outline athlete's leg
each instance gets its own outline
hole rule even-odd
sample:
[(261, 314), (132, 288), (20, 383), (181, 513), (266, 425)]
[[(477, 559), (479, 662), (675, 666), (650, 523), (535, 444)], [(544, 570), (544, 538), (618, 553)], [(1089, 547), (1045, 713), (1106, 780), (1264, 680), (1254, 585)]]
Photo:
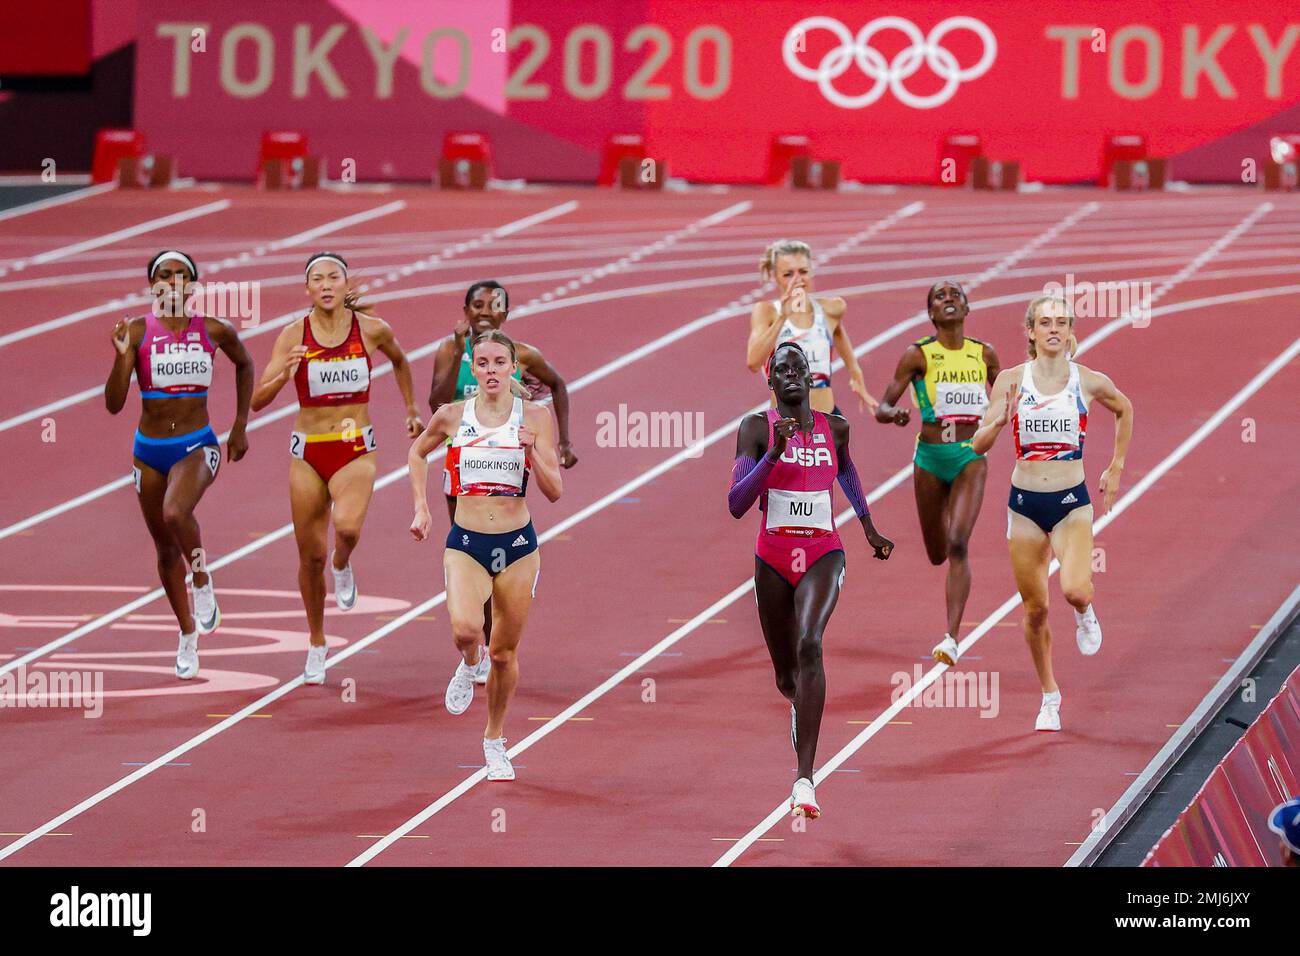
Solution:
[(1032, 520), (1018, 513), (1010, 512), (1009, 549), (1013, 571), (1022, 600), (1024, 617), (1023, 622), (1024, 633), (1044, 694), (1058, 690), (1053, 674), (1051, 656), (1051, 636), (1048, 621), (1048, 571), (1050, 552), (1048, 536)]
[(327, 538), (330, 513), (329, 489), (314, 468), (302, 460), (294, 458), (290, 462), (290, 493), (292, 518), (299, 557), (298, 580), (308, 624), (311, 645), (324, 646), (325, 642), (323, 623), (325, 594), (324, 572), (327, 559)]
[(756, 556), (754, 584), (760, 622), (773, 666), (778, 691), (792, 703), (796, 698), (798, 669), (797, 654), (797, 632), (793, 598), (794, 588), (776, 571)]
[(812, 779), (817, 742), (824, 705), (826, 688), (822, 652), (822, 638), (826, 625), (838, 599), (845, 560), (843, 551), (833, 551), (818, 559), (804, 575), (795, 591), (794, 604), (798, 637), (796, 648), (798, 671), (795, 697), (798, 759), (798, 776)]
[(167, 488), (167, 477), (136, 458), (134, 463), (140, 474), (139, 502), (146, 526), (154, 542), (159, 577), (182, 634), (195, 634), (197, 626), (191, 611), (185, 579), (188, 568), (180, 547), (168, 527), (164, 517), (164, 504)]
[(200, 527), (194, 515), (194, 511), (203, 494), (214, 483), (216, 472), (209, 465), (210, 445), (190, 454), (173, 466), (167, 476), (167, 485), (163, 503), (163, 518), (192, 574), (196, 589), (204, 587), (208, 582), (206, 555), (202, 551)]
[(341, 571), (349, 565), (351, 553), (357, 545), (373, 491), (377, 455), (372, 452), (351, 461), (332, 476), (328, 484), (329, 496), (333, 503), (332, 514), (334, 529), (333, 569)]
[(504, 735), (504, 724), (507, 708), (518, 684), (518, 668), (517, 651), (533, 600), (533, 591), (540, 568), (540, 550), (517, 560), (493, 579), (491, 603), (495, 605), (496, 627), (492, 635), (489, 651), (492, 664), (487, 684), (488, 719), (483, 738), (493, 740)]
[[(482, 627), (484, 635), (484, 645), (490, 643), (492, 627), (492, 617), (491, 600), (490, 595), (483, 607), (483, 623)], [(455, 496), (445, 495), (450, 520), (453, 524), (455, 520), (457, 498)]]
[(968, 543), (981, 510), (987, 474), (987, 462), (983, 459), (977, 459), (968, 463), (953, 481), (949, 491), (947, 545), (948, 566), (946, 588), (946, 600), (948, 620), (948, 633), (960, 641), (959, 629), (971, 588), (971, 575), (968, 554)]
[(943, 564), (948, 559), (948, 507), (950, 491), (949, 485), (932, 473), (921, 467), (914, 466), (913, 473), (915, 497), (923, 539), (930, 564), (937, 566)]
[(1052, 548), (1060, 563), (1060, 580), (1063, 596), (1078, 612), (1084, 612), (1093, 600), (1094, 591), (1092, 582), (1093, 506), (1090, 504), (1072, 511), (1053, 528), (1051, 535)]
[(491, 599), (493, 583), (489, 572), (468, 553), (448, 547), (443, 554), (447, 596), (446, 602), (451, 623), (453, 639), (467, 667), (478, 663), (479, 648), (483, 643), (483, 603)]

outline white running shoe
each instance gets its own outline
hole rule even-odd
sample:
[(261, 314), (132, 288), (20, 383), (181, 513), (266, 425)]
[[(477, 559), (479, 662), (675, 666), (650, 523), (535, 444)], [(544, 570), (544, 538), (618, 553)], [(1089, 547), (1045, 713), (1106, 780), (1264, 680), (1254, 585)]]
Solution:
[(1086, 656), (1094, 655), (1099, 649), (1102, 643), (1102, 632), (1092, 604), (1081, 614), (1077, 609), (1074, 613), (1076, 620), (1076, 640), (1080, 653)]
[(491, 660), (486, 645), (480, 652), (480, 659), (478, 664), (473, 669), (473, 679), (475, 684), (480, 685), (486, 685), (491, 669)]
[(483, 748), (487, 769), (487, 781), (510, 781), (515, 779), (515, 773), (506, 753), (506, 738), (483, 739)]
[(800, 778), (796, 780), (790, 800), (791, 816), (804, 816), (810, 819), (816, 819), (821, 815), (821, 811), (816, 801), (814, 787), (812, 781), (807, 778)]
[[(458, 664), (456, 670), (447, 687), (444, 700), (446, 709), (453, 715), (463, 714), (468, 708), (473, 700), (474, 694), (475, 675), (479, 665), (473, 667), (467, 666), (462, 659)], [(486, 654), (480, 649), (481, 658), (486, 658)]]
[(198, 633), (203, 634), (209, 634), (216, 630), (221, 621), (221, 614), (215, 596), (211, 574), (208, 574), (208, 584), (201, 588), (192, 587), (194, 612)]
[(791, 706), (791, 714), (790, 737), (792, 748), (797, 756), (798, 751), (797, 746), (797, 714), (795, 705), (792, 701)]
[(357, 591), (353, 573), (350, 564), (342, 570), (336, 570), (333, 565), (333, 552), (331, 552), (329, 563), (334, 580), (336, 603), (339, 609), (345, 611), (349, 610), (355, 605), (357, 598)]
[(304, 674), (304, 683), (310, 685), (322, 685), (325, 681), (325, 665), (327, 653), (327, 646), (310, 644)]
[(1061, 730), (1059, 711), (1061, 702), (1061, 695), (1059, 691), (1043, 694), (1042, 704), (1035, 725), (1035, 731), (1043, 731), (1056, 732)]
[(958, 643), (950, 636), (946, 634), (943, 640), (938, 643), (932, 650), (932, 658), (937, 662), (951, 666), (955, 665), (959, 657)]
[(199, 660), (197, 648), (199, 634), (197, 631), (191, 634), (180, 633), (175, 669), (176, 676), (183, 680), (190, 680), (197, 676), (199, 669)]

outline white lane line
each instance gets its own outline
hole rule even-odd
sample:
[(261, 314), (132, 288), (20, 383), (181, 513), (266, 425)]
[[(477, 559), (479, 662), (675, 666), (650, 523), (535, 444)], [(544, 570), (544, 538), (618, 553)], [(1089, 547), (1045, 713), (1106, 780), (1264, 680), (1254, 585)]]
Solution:
[[(1095, 522), (1094, 534), (1098, 534), (1153, 486), (1157, 480), (1175, 466), (1300, 352), (1300, 338), (1296, 340), (1272, 361), (1217, 412), (1118, 501), (1111, 511)], [(948, 665), (936, 664), (915, 684), (816, 772), (813, 783), (819, 784), (859, 750), (940, 676)], [(714, 866), (727, 866), (789, 813), (789, 803), (782, 803), (715, 862)], [(1014, 593), (959, 644), (963, 655), (986, 633), (1021, 603), (1020, 595)], [(1053, 560), (1049, 567), (1049, 578), (1059, 567), (1059, 561)]]
[(1132, 783), (1064, 865), (1068, 867), (1091, 865), (1109, 843), (1111, 835), (1117, 835), (1155, 789), (1166, 774), (1226, 703), (1241, 687), (1243, 678), (1267, 652), (1270, 644), (1300, 614), (1300, 586), (1297, 586), (1255, 637)]
[[(40, 836), (52, 831), (86, 810), (100, 803), (185, 753), (257, 712), (301, 684), (300, 676), (244, 708), (214, 727), (182, 744), (119, 781), (101, 791), (0, 851), (0, 860), (13, 854)], [(743, 583), (619, 672), (624, 678), (743, 595), (752, 585), (752, 579)], [(327, 662), (327, 666), (339, 663), (444, 601), (444, 592), (413, 608), (391, 622), (352, 645)], [(742, 415), (700, 442), (655, 467), (665, 471), (683, 457), (698, 457), (707, 443), (711, 444), (734, 429)], [(484, 778), (481, 772), (470, 777), (438, 802), (437, 809), (426, 808), (422, 822)], [(910, 469), (910, 465), (873, 491), (868, 501), (873, 503), (904, 480)], [(1163, 307), (1160, 311), (1189, 311), (1212, 304), (1221, 304), (1222, 296), (1199, 303), (1189, 302)], [(644, 476), (606, 496), (602, 501), (615, 501), (651, 479)], [(576, 523), (577, 514), (544, 534), (542, 540), (548, 540)], [(1237, 293), (1236, 301), (1271, 293), (1271, 290), (1258, 290), (1250, 293)], [(405, 477), (405, 468), (380, 480), (385, 484)], [(553, 720), (557, 724), (582, 708), (575, 705)], [(534, 735), (538, 740), (555, 728), (544, 725)], [(1033, 291), (999, 298), (1022, 300)], [(597, 697), (590, 694), (577, 703), (584, 707)], [(516, 756), (528, 739), (510, 750), (511, 757)], [(366, 859), (370, 859), (383, 849), (372, 848)], [(761, 410), (767, 403), (762, 403), (753, 410)], [(849, 512), (845, 511), (839, 518), (846, 519)], [(993, 300), (979, 305), (988, 305), (1001, 300)], [(910, 325), (911, 319), (898, 325)], [(865, 352), (867, 348), (865, 343), (859, 348)], [(353, 864), (366, 862), (358, 858)]]
[(41, 265), (63, 259), (91, 249), (98, 248), (134, 236), (164, 228), (182, 222), (212, 214), (231, 207), (231, 200), (219, 200), (207, 204), (149, 220), (93, 238), (45, 252), (28, 258), (12, 260), (0, 263), (0, 276), (7, 271), (17, 271), (29, 266)]
[[(98, 617), (69, 633), (0, 666), (0, 674), (13, 670), (125, 616), (149, 601), (163, 596), (163, 589), (159, 587), (129, 603)], [(218, 570), (291, 534), (293, 529), (291, 522), (208, 564), (211, 570)], [(613, 360), (587, 377), (587, 381), (579, 380), (568, 386), (571, 393), (601, 378), (610, 370), (619, 368), (638, 360), (646, 353), (644, 349), (638, 349)], [(255, 420), (248, 428), (261, 427), (295, 413), (299, 407), (295, 401)], [(131, 483), (128, 476), (113, 481), (80, 497), (88, 501)], [(376, 481), (375, 490), (379, 490), (406, 476), (406, 466), (402, 466)], [(408, 359), (414, 361), (434, 352), (441, 342), (440, 338), (408, 353)], [(392, 363), (386, 363), (372, 370), (372, 378), (391, 372)], [(677, 339), (674, 334), (658, 340), (664, 347)], [(39, 515), (9, 527), (30, 526)], [(445, 449), (437, 449), (429, 459), (434, 461), (445, 454)], [(70, 511), (68, 502), (47, 511)], [(530, 225), (542, 220), (535, 217), (528, 217)], [(504, 227), (519, 231), (514, 222)], [(521, 317), (525, 310), (520, 308), (513, 317)], [(546, 311), (547, 306), (540, 306), (532, 311)], [(374, 301), (380, 300), (385, 294), (373, 296)], [(220, 438), (225, 441), (229, 436), (227, 431)]]
[[(399, 201), (328, 222), (301, 233), (278, 240), (212, 264), (202, 270), (202, 275), (209, 276), (232, 267), (248, 265), (270, 251), (296, 246), (309, 239), (328, 234), (346, 227), (394, 213), (405, 207), (405, 202)], [(1, 347), (77, 323), (87, 318), (117, 310), (146, 305), (152, 302), (152, 297), (146, 294), (130, 294), (100, 305), (83, 309), (0, 336)], [(92, 388), (15, 417), (0, 422), (0, 431), (30, 420), (34, 417), (74, 403), (98, 392), (103, 388)]]
[[(1239, 391), (1234, 397), (1123, 496), (1108, 513), (1094, 521), (1094, 535), (1098, 535), (1135, 502), (1166, 473), (1183, 459), (1232, 413), (1300, 352), (1299, 338)], [(819, 784), (862, 747), (949, 668), (943, 664), (935, 664), (925, 675), (815, 773), (814, 784)], [(728, 866), (759, 838), (788, 814), (789, 806), (783, 802), (716, 861), (714, 866)], [(980, 638), (1022, 602), (1018, 594), (1013, 594), (958, 644), (961, 654), (966, 654)], [(1078, 355), (1113, 334), (1112, 322), (1079, 345)], [(1191, 310), (1192, 303), (1181, 303), (1151, 311), (1153, 315)], [(1250, 214), (1244, 222), (1252, 222), (1272, 208), (1267, 202)], [(1059, 568), (1059, 561), (1053, 558), (1048, 570), (1049, 579)], [(1213, 256), (1203, 254), (1192, 261), (1203, 264)], [(1235, 226), (1227, 235), (1234, 238), (1244, 230)], [(1189, 277), (1194, 270), (1186, 269), (1179, 272), (1182, 279)], [(1173, 287), (1171, 283), (1162, 289), (1162, 293)]]
[[(95, 488), (0, 529), (0, 540), (6, 539), (130, 485), (130, 475), (118, 477)], [(675, 282), (658, 286), (594, 293), (590, 296), (571, 297), (563, 303), (535, 304), (538, 300), (513, 310), (512, 319), (572, 306), (594, 299), (609, 301), (635, 294), (650, 294), (678, 287)], [(686, 325), (627, 354), (625, 358), (627, 365), (670, 344), (679, 337), (731, 314), (721, 315), (716, 314)], [(377, 294), (368, 297), (369, 302), (375, 303), (416, 296), (433, 290), (446, 291), (451, 288), (460, 289), (464, 283), (454, 283), (447, 286), (424, 287)], [(749, 208), (750, 203), (742, 203), (682, 228), (668, 237), (689, 230), (693, 231), (739, 214)], [(259, 416), (250, 423), (247, 430), (251, 432), (295, 413), (300, 406), (295, 402)], [(406, 353), (408, 360), (414, 362), (434, 352), (445, 338), (441, 337)], [(570, 390), (587, 385), (620, 367), (611, 363), (588, 376), (570, 384)], [(372, 369), (372, 377), (379, 377), (391, 371), (392, 365), (387, 363)], [(596, 272), (589, 272), (571, 283), (582, 284)], [(714, 279), (694, 280), (697, 284), (715, 285)], [(224, 443), (230, 435), (228, 430), (219, 435), (219, 440)], [(287, 320), (297, 317), (298, 312), (280, 317)], [(102, 394), (102, 387), (91, 390), (93, 394)]]
[[(113, 309), (146, 304), (152, 301), (148, 295), (136, 295), (112, 301), (106, 305), (86, 309), (0, 337), (0, 347)], [(81, 391), (4, 420), (0, 422), (1, 432), (102, 394), (103, 386), (93, 386)], [(578, 206), (576, 202), (566, 202), (520, 220), (508, 223), (499, 228), (516, 232), (530, 224), (568, 213)], [(313, 238), (340, 229), (343, 219), (272, 243), (262, 249), (287, 247), (306, 241), (303, 237)], [(240, 334), (244, 340), (277, 329), (297, 318), (302, 310), (294, 310)], [(433, 263), (455, 255), (449, 247), (421, 261), (393, 268), (417, 270), (429, 268)], [(243, 252), (240, 257), (227, 259), (206, 269), (210, 273), (252, 261), (258, 253)], [(405, 202), (396, 202), (359, 214), (371, 219), (397, 211), (405, 206)], [(478, 246), (491, 242), (499, 230), (493, 230), (463, 245)], [(381, 278), (370, 286), (385, 284)]]
[(110, 191), (116, 188), (116, 183), (105, 183), (84, 188), (24, 204), (20, 206), (5, 210), (0, 212), (0, 222), (50, 208), (78, 201)]
[[(662, 640), (560, 714), (550, 720), (507, 752), (512, 759), (545, 737), (565, 721), (616, 686), (625, 678), (691, 632), (719, 610), (737, 600), (752, 587), (752, 579), (739, 585), (713, 605)], [(486, 777), (486, 770), (479, 770), (354, 859), (348, 866), (361, 866), (462, 795)], [(968, 290), (995, 278), (1016, 262), (1098, 208), (1098, 203), (1089, 203), (1074, 210), (1063, 219), (980, 274), (967, 285)], [(696, 459), (716, 441), (734, 434), (744, 417), (768, 407), (768, 402), (764, 401), (731, 420), (687, 450)], [(853, 353), (860, 357), (896, 335), (926, 319), (926, 312), (922, 311), (909, 319), (898, 323), (855, 348)], [(912, 470), (910, 464), (869, 493), (868, 504), (874, 503), (902, 482)], [(869, 228), (841, 244), (846, 249), (875, 233)], [(917, 210), (906, 207), (893, 215), (892, 222)], [(837, 524), (843, 524), (854, 513), (850, 508), (837, 517)], [(836, 359), (831, 371), (843, 368), (843, 360)]]

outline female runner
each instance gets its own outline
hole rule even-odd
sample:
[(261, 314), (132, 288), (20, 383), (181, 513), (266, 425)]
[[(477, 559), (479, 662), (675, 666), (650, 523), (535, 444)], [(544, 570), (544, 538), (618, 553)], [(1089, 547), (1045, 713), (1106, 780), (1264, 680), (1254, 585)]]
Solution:
[(407, 455), (416, 509), (410, 532), (418, 542), (428, 537), (431, 521), (427, 498), (427, 456), (450, 437), (452, 441), (444, 466), (458, 505), (444, 551), (444, 575), (453, 636), (462, 660), (447, 690), (444, 704), (452, 714), (463, 714), (473, 700), (475, 670), (485, 653), (483, 635), (485, 601), (492, 603), (495, 626), (486, 653), (491, 663), (487, 682), (488, 716), (483, 743), (488, 781), (514, 780), (514, 771), (507, 756), (504, 724), (507, 708), (518, 682), (517, 651), (535, 592), (541, 562), (537, 539), (525, 498), (530, 471), (548, 500), (557, 501), (563, 490), (551, 416), (545, 407), (522, 398), (523, 386), (511, 379), (519, 364), (515, 344), (503, 333), (494, 329), (477, 337), (471, 345), (472, 369), (479, 389), (471, 399), (441, 406)]
[(728, 499), (731, 515), (740, 519), (758, 499), (764, 518), (757, 537), (754, 584), (760, 619), (780, 693), (791, 702), (791, 742), (798, 759), (798, 776), (789, 802), (793, 816), (819, 817), (813, 782), (815, 754), (825, 697), (825, 678), (822, 660), (822, 635), (838, 598), (845, 570), (844, 550), (835, 525), (832, 486), (837, 479), (858, 516), (876, 558), (887, 561), (894, 544), (875, 530), (848, 448), (850, 427), (842, 417), (813, 410), (810, 405), (812, 375), (805, 352), (795, 343), (781, 343), (773, 356), (768, 379), (778, 406), (744, 417), (738, 431), (736, 456)]
[[(228, 439), (227, 460), (239, 461), (249, 448), (245, 433), (254, 376), (254, 364), (233, 326), (225, 320), (194, 314), (185, 306), (199, 274), (190, 256), (175, 250), (158, 253), (148, 264), (147, 273), (156, 301), (150, 315), (116, 321), (111, 337), (117, 354), (105, 388), (106, 407), (114, 415), (123, 409), (134, 370), (143, 402), (133, 450), (133, 475), (142, 513), (156, 549), (158, 573), (180, 630), (175, 672), (178, 678), (189, 681), (199, 673), (198, 636), (215, 631), (221, 620), (210, 573), (205, 568), (200, 529), (193, 512), (206, 489), (214, 482), (221, 460), (219, 442), (209, 422), (206, 399), (213, 377), (215, 352), (219, 347), (236, 367), (236, 417)], [(192, 570), (194, 610), (192, 615), (186, 590), (187, 570)]]
[(957, 663), (960, 626), (972, 583), (967, 547), (982, 505), (987, 469), (986, 459), (973, 451), (970, 440), (987, 409), (986, 387), (1000, 372), (1000, 362), (991, 345), (965, 335), (964, 324), (969, 311), (965, 292), (956, 281), (943, 280), (930, 287), (926, 305), (936, 333), (918, 340), (906, 350), (875, 414), (877, 421), (905, 426), (911, 417), (908, 409), (894, 407), (910, 383), (923, 420), (914, 455), (914, 494), (928, 558), (934, 566), (948, 562), (946, 589), (947, 632), (931, 653), (935, 660), (950, 665)]
[(337, 606), (346, 612), (355, 605), (358, 594), (349, 558), (356, 547), (372, 494), (376, 468), (376, 442), (368, 411), (373, 351), (378, 350), (389, 358), (407, 410), (405, 425), (408, 436), (418, 435), (423, 427), (416, 404), (409, 362), (388, 324), (351, 298), (346, 263), (340, 255), (321, 251), (306, 263), (306, 291), (314, 306), (306, 316), (287, 325), (277, 339), (268, 365), (251, 401), (255, 411), (267, 407), (286, 384), (293, 380), (300, 406), (290, 438), (290, 501), (299, 557), (298, 579), (311, 636), (304, 676), (307, 684), (322, 684), (325, 678), (324, 577), (330, 520), (334, 525), (334, 547), (330, 560)]
[[(434, 374), (429, 399), (431, 411), (435, 413), (445, 404), (470, 398), (479, 390), (470, 361), (470, 337), (501, 328), (508, 318), (509, 300), (507, 289), (494, 279), (474, 282), (466, 291), (462, 318), (457, 321), (453, 334), (443, 341), (435, 354)], [(516, 341), (515, 346), (519, 362), (514, 378), (525, 383), (525, 388), (534, 395), (533, 385), (549, 390), (553, 400), (559, 433), (558, 453), (561, 467), (568, 469), (578, 462), (569, 439), (569, 402), (566, 382), (535, 347)], [(486, 684), (490, 667), (488, 655), (483, 654), (473, 678), (476, 684)], [(492, 623), (491, 600), (484, 604), (484, 642), (490, 644)], [(445, 485), (444, 491), (450, 520), (455, 521), (456, 498)]]
[(751, 329), (747, 345), (747, 365), (753, 373), (765, 368), (778, 344), (789, 341), (798, 344), (807, 356), (812, 376), (811, 409), (825, 413), (841, 414), (831, 388), (832, 347), (838, 352), (849, 372), (850, 389), (859, 396), (860, 407), (874, 410), (878, 403), (866, 389), (862, 370), (843, 324), (846, 302), (840, 297), (819, 299), (812, 296), (811, 247), (799, 240), (778, 240), (767, 247), (760, 261), (760, 277), (775, 281), (779, 299), (755, 303), (751, 316)]
[(1042, 295), (1030, 302), (1025, 318), (1030, 361), (1002, 372), (993, 384), (991, 404), (971, 443), (976, 454), (987, 453), (1006, 424), (1011, 423), (1017, 459), (1011, 482), (1008, 519), (1009, 553), (1024, 607), (1024, 632), (1044, 692), (1035, 730), (1059, 732), (1061, 695), (1052, 670), (1047, 584), (1052, 553), (1060, 562), (1060, 585), (1066, 601), (1074, 608), (1077, 644), (1082, 655), (1096, 654), (1103, 637), (1093, 606), (1094, 591), (1091, 578), (1094, 510), (1090, 502), (1082, 459), (1090, 402), (1097, 400), (1117, 417), (1113, 457), (1099, 482), (1107, 512), (1116, 498), (1133, 428), (1133, 405), (1108, 377), (1071, 361), (1077, 345), (1073, 331), (1074, 319), (1066, 298)]

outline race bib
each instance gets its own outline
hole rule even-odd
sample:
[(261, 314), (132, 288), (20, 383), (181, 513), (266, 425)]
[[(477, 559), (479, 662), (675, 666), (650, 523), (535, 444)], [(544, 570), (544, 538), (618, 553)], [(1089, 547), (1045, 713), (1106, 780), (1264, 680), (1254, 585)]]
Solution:
[(1079, 415), (1068, 397), (1057, 396), (1045, 403), (1032, 401), (1028, 395), (1021, 403), (1018, 416), (1019, 428), (1019, 441), (1022, 448), (1040, 451), (1060, 451), (1077, 449), (1079, 445)]
[(200, 388), (205, 389), (211, 385), (213, 370), (212, 356), (196, 343), (189, 348), (174, 343), (162, 351), (150, 351), (150, 368), (152, 387), (159, 390), (178, 387)]
[(987, 407), (987, 397), (983, 384), (974, 382), (939, 382), (935, 384), (934, 403), (935, 417), (941, 421), (968, 422), (978, 422), (982, 420)]
[(796, 491), (777, 489), (768, 489), (765, 528), (770, 533), (807, 537), (817, 537), (832, 533), (834, 526), (830, 492), (826, 490), (816, 491)]
[(328, 361), (321, 360), (309, 362), (307, 373), (310, 397), (353, 393), (364, 391), (369, 385), (369, 371), (365, 357), (358, 357), (348, 359)]
[(525, 464), (525, 453), (522, 447), (496, 447), (480, 445), (476, 446), (462, 446), (459, 450), (459, 479), (462, 488), (479, 488), (487, 490), (507, 492), (511, 491), (520, 492), (523, 488)]

